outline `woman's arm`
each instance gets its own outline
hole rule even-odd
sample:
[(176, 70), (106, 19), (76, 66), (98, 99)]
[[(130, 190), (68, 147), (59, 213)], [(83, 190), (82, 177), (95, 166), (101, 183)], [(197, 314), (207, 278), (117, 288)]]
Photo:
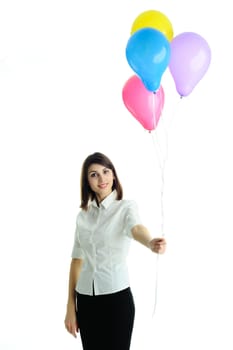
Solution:
[(78, 326), (76, 318), (75, 297), (75, 289), (83, 263), (82, 259), (72, 259), (71, 262), (70, 266), (69, 279), (68, 296), (67, 309), (65, 320), (65, 326), (68, 332), (72, 334), (75, 338), (76, 337), (76, 333), (78, 330)]
[(70, 265), (69, 280), (68, 296), (68, 300), (67, 305), (75, 305), (75, 290), (79, 276), (81, 269), (83, 261), (82, 259), (74, 259), (74, 257), (71, 261)]
[(132, 233), (133, 238), (153, 251), (153, 252), (162, 254), (163, 253), (165, 252), (166, 244), (166, 240), (163, 238), (154, 238), (152, 239), (151, 235), (148, 229), (144, 226), (140, 224), (133, 227), (131, 231)]

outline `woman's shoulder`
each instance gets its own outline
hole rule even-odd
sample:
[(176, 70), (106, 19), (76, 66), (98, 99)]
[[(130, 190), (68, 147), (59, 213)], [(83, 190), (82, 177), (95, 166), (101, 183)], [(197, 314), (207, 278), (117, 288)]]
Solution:
[(115, 202), (118, 202), (120, 206), (127, 208), (136, 207), (137, 207), (137, 203), (136, 200), (132, 199), (122, 199), (118, 201)]
[(76, 217), (76, 222), (81, 218), (85, 216), (87, 212), (87, 210), (81, 209), (77, 212)]

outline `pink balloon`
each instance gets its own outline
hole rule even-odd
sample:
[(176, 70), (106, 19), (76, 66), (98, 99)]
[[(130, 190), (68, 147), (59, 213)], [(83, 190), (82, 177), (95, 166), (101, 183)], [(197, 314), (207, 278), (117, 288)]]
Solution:
[(176, 86), (176, 89), (180, 96), (186, 96), (190, 94), (194, 88), (199, 82), (203, 77), (208, 69), (211, 59), (211, 51), (209, 46), (205, 39), (197, 33), (189, 32), (185, 32), (176, 36), (171, 42), (171, 55), (169, 64), (169, 68), (174, 81)]
[(134, 75), (126, 82), (123, 88), (122, 95), (123, 101), (126, 107), (130, 112), (141, 124), (146, 130), (150, 131), (156, 128), (160, 118), (164, 105), (164, 91), (161, 85), (160, 86), (156, 93), (147, 90), (142, 81), (137, 75)]

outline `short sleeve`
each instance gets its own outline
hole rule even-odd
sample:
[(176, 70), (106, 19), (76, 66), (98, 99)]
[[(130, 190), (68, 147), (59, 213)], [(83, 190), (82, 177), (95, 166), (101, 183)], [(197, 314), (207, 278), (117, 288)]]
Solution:
[(71, 257), (75, 259), (84, 259), (85, 254), (80, 244), (79, 238), (78, 227), (77, 218), (76, 221), (76, 226), (74, 238), (74, 242), (72, 252)]
[(130, 201), (128, 201), (128, 202), (125, 219), (126, 233), (131, 239), (132, 237), (132, 233), (131, 231), (134, 226), (142, 223), (141, 220), (138, 210), (138, 207), (136, 202), (132, 200)]

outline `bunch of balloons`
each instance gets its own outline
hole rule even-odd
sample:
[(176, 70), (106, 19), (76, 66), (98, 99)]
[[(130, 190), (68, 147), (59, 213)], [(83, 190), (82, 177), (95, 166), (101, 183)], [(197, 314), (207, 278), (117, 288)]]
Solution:
[(165, 71), (169, 69), (180, 97), (188, 96), (203, 77), (207, 71), (211, 60), (211, 50), (206, 40), (199, 34), (192, 32), (183, 32), (174, 37), (173, 27), (167, 16), (161, 12), (156, 10), (149, 10), (143, 12), (137, 16), (132, 25), (131, 30), (131, 35), (126, 46), (126, 57), (129, 65), (136, 74), (129, 78), (123, 87), (122, 96), (125, 106), (146, 130), (150, 131), (155, 129), (159, 121), (164, 105), (164, 90), (161, 84), (162, 77)]

